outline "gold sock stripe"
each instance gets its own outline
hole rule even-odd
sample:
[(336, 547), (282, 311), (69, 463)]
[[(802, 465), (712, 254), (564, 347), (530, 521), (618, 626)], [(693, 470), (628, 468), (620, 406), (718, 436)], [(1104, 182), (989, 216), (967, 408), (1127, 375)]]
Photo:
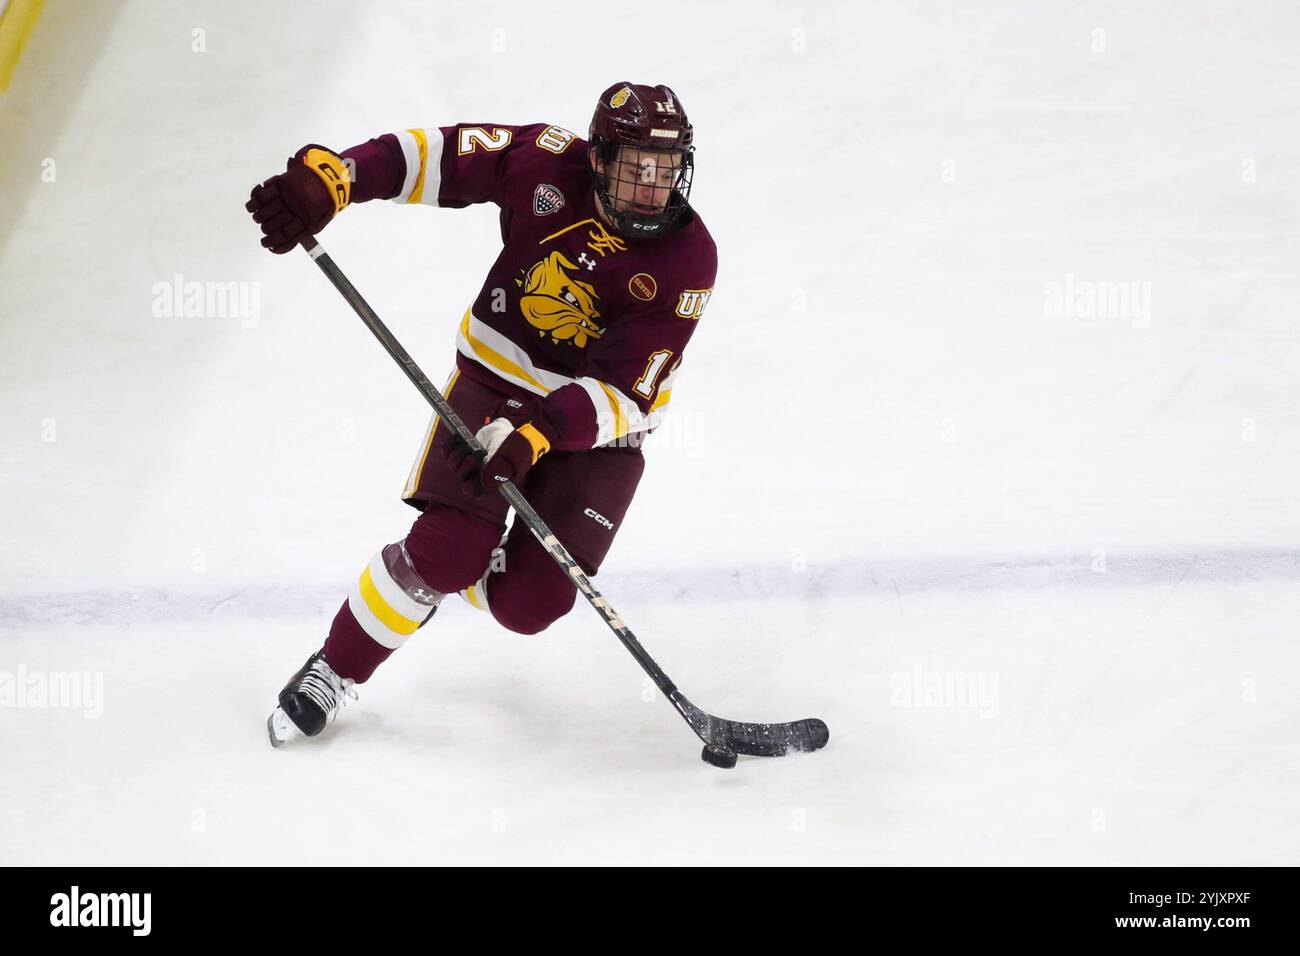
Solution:
[(422, 622), (406, 618), (390, 605), (381, 595), (373, 582), (369, 566), (360, 575), (359, 585), (360, 593), (367, 608), (387, 628), (397, 634), (408, 636), (416, 631)]
[(487, 610), (480, 602), (477, 595), (476, 585), (470, 585), (467, 590), (467, 594), (469, 602), (472, 606), (480, 610)]

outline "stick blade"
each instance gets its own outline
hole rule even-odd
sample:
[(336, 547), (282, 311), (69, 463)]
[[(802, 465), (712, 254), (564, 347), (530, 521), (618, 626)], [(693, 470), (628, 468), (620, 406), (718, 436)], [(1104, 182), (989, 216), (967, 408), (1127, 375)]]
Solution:
[(697, 734), (706, 743), (749, 756), (778, 757), (793, 753), (813, 752), (826, 746), (829, 739), (829, 730), (825, 722), (815, 717), (781, 723), (749, 723), (729, 720), (706, 713), (677, 693), (673, 701)]
[(715, 718), (715, 729), (728, 747), (738, 753), (754, 756), (777, 757), (793, 753), (813, 752), (826, 746), (829, 739), (829, 729), (825, 722), (815, 717), (783, 723), (769, 724), (756, 724), (730, 721)]

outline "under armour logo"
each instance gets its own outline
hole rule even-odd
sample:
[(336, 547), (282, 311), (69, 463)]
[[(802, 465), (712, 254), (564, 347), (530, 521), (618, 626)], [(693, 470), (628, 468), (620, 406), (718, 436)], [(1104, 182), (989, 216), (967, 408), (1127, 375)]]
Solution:
[(587, 270), (590, 271), (594, 269), (596, 264), (596, 260), (591, 260), (584, 251), (579, 257), (579, 263), (586, 266)]

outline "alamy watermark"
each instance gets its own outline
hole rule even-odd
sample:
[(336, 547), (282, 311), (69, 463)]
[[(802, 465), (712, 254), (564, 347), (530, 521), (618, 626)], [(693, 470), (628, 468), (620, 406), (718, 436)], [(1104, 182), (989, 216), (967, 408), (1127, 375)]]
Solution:
[(629, 432), (610, 442), (605, 447), (638, 448), (650, 441), (656, 449), (669, 449), (682, 452), (689, 457), (700, 457), (707, 448), (711, 423), (707, 412), (690, 409), (679, 409), (666, 414), (652, 432), (647, 430)]
[(917, 664), (908, 672), (895, 672), (891, 677), (891, 706), (902, 708), (976, 709), (982, 718), (996, 718), (999, 713), (999, 672), (965, 672), (942, 670), (928, 670)]
[(1049, 318), (1113, 320), (1126, 320), (1134, 329), (1144, 329), (1150, 326), (1152, 315), (1152, 284), (1148, 281), (1098, 281), (1077, 279), (1074, 274), (1066, 274), (1063, 281), (1051, 281), (1044, 284), (1044, 315)]
[(242, 328), (256, 328), (260, 322), (260, 283), (244, 281), (188, 281), (178, 272), (170, 281), (160, 281), (153, 284), (151, 291), (153, 296), (152, 313), (156, 318), (173, 318), (238, 319)]
[(130, 927), (133, 936), (148, 936), (151, 931), (151, 893), (83, 893), (78, 885), (72, 885), (69, 893), (57, 893), (50, 897), (51, 911), (49, 920), (52, 927)]
[(85, 718), (100, 718), (103, 713), (103, 672), (62, 672), (28, 671), (25, 665), (19, 664), (15, 672), (0, 670), (0, 708), (37, 709), (81, 709)]

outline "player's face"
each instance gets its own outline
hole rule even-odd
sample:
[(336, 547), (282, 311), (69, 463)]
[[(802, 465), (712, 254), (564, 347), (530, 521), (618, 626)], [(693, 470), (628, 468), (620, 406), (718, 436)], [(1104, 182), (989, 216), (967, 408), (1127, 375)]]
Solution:
[(681, 153), (635, 149), (631, 147), (620, 147), (618, 157), (607, 169), (597, 167), (608, 174), (608, 191), (615, 209), (620, 212), (631, 211), (651, 214), (660, 212), (667, 206), (681, 167)]

